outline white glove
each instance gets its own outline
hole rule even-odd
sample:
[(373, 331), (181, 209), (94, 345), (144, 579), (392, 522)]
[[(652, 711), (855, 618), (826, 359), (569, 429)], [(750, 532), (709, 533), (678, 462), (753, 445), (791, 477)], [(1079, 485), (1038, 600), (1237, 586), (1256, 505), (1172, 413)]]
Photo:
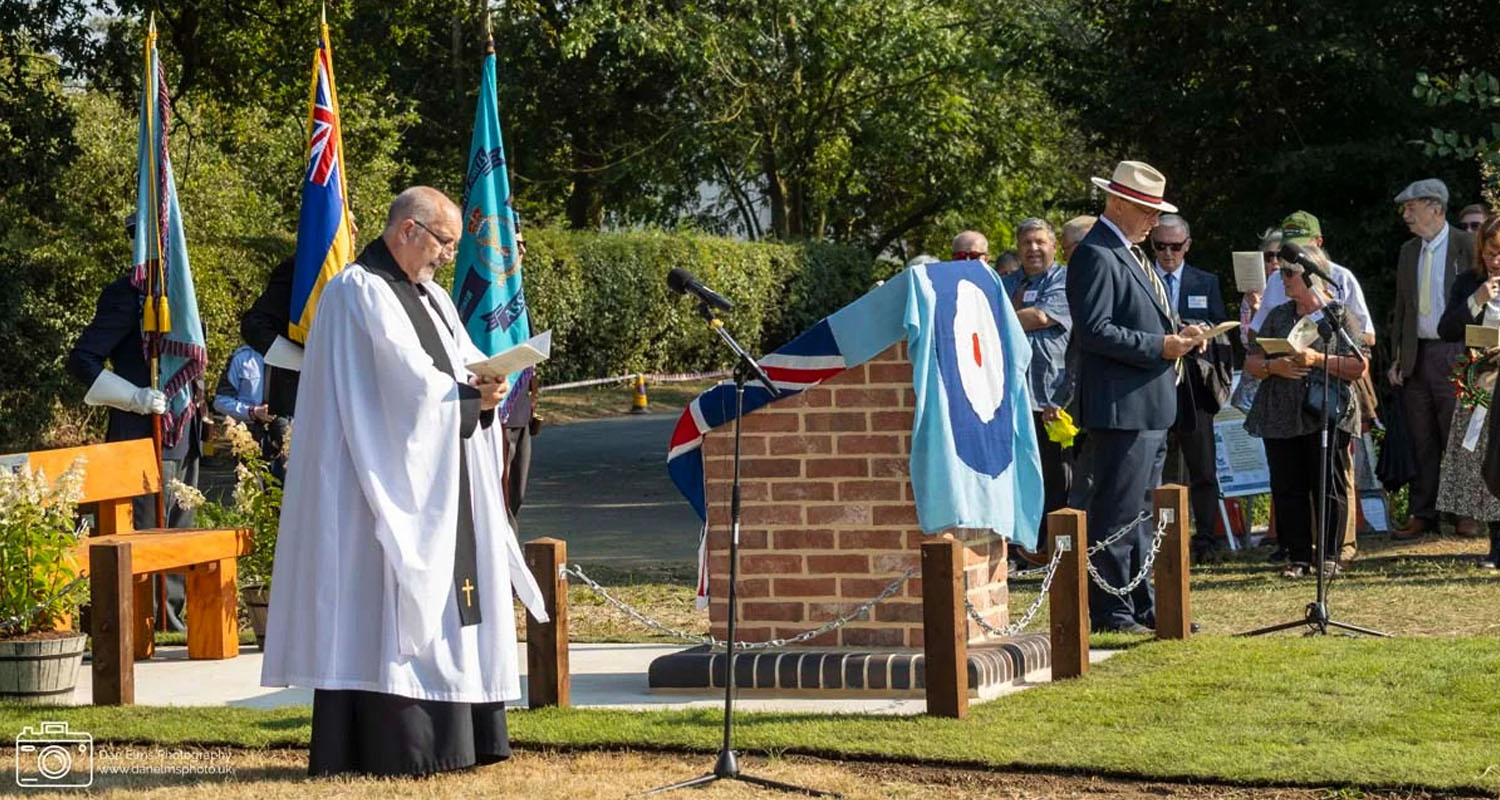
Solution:
[(137, 386), (112, 371), (102, 370), (84, 397), (85, 404), (97, 406), (102, 405), (113, 407), (123, 411), (139, 414), (161, 414), (165, 412), (167, 404), (166, 396), (161, 392), (151, 388)]

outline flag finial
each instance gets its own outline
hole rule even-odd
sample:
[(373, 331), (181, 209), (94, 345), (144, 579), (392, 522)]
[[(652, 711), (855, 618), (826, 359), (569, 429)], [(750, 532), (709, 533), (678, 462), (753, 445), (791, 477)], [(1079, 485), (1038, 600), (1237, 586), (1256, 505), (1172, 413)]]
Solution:
[(148, 33), (153, 36), (156, 34), (156, 29), (154, 19), (155, 13), (153, 9), (149, 14)]
[(491, 17), (488, 7), (486, 7), (485, 16), (486, 46), (486, 54), (494, 53), (495, 49), (494, 44), (494, 40)]
[(322, 26), (327, 26), (326, 17), (326, 2), (321, 3), (320, 18), (320, 22)]

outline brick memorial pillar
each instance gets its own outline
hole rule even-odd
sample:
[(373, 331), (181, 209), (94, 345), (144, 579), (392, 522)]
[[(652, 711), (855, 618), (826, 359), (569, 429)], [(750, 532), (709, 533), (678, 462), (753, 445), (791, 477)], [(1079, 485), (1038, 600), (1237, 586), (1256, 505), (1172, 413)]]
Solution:
[[(742, 500), (738, 640), (752, 642), (789, 637), (820, 627), (880, 593), (907, 570), (919, 570), (922, 533), (918, 527), (909, 463), (915, 396), (904, 344), (897, 343), (874, 358), (816, 386), (745, 415), (742, 425)], [(842, 628), (781, 650), (742, 652), (737, 661), (741, 688), (779, 691), (920, 692), (922, 688), (922, 583), (919, 572), (893, 595)], [(710, 620), (715, 639), (726, 634), (733, 423), (708, 431), (702, 444), (708, 517)], [(957, 529), (942, 534), (964, 542), (968, 600), (992, 627), (1009, 623), (1006, 545), (1001, 537), (983, 529)], [(1051, 662), (1046, 637), (1033, 634), (997, 641), (969, 619), (971, 693), (978, 694)], [(652, 688), (708, 687), (715, 653), (704, 646), (657, 660), (649, 671)]]

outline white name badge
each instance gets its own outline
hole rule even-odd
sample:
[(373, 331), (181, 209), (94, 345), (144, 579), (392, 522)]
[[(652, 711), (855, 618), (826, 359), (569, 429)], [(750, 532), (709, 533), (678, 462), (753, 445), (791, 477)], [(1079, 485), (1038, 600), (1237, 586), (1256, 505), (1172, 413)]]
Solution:
[(1208, 309), (1207, 297), (1203, 295), (1190, 295), (1188, 298), (1188, 309)]
[(1023, 293), (1023, 302), (1031, 303), (1036, 301), (1038, 294), (1038, 290), (1028, 290)]

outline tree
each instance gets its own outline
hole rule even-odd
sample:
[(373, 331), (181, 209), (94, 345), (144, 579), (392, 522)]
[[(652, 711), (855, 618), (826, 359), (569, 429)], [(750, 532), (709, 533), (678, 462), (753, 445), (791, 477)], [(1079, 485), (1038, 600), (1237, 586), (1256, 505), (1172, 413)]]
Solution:
[(769, 209), (770, 236), (861, 242), (879, 252), (947, 212), (979, 212), (996, 207), (1037, 212), (1070, 188), (1069, 167), (1077, 152), (1068, 139), (1066, 121), (1039, 86), (1032, 57), (1045, 47), (1048, 25), (1031, 10), (1012, 10), (969, 0), (854, 0), (836, 3), (796, 0), (763, 3), (738, 0), (682, 6), (649, 2), (618, 4), (602, 0), (594, 18), (600, 29), (623, 37), (632, 51), (669, 53), (678, 65), (679, 83), (713, 171), (704, 178), (725, 185), (748, 229), (754, 230), (760, 201)]

